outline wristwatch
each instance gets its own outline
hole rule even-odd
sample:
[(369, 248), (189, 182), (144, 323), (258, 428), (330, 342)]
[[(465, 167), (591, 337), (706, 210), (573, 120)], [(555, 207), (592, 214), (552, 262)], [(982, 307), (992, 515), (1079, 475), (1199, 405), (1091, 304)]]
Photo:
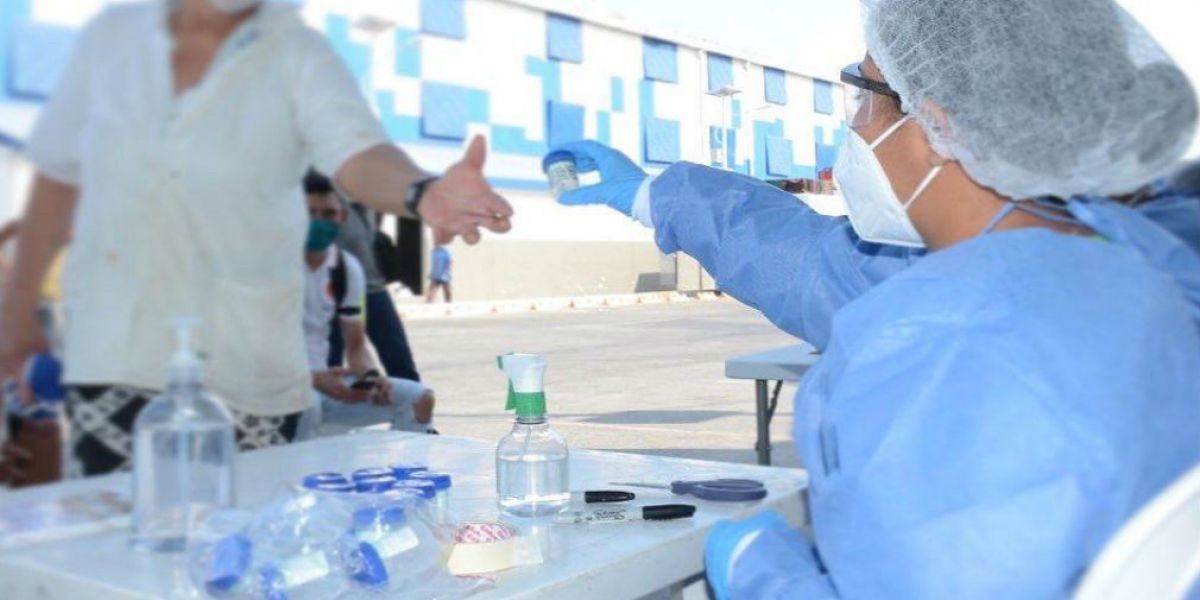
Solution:
[(410, 185), (404, 203), (404, 207), (407, 217), (412, 219), (419, 220), (421, 219), (418, 209), (428, 186), (439, 179), (437, 176), (432, 176), (417, 181)]

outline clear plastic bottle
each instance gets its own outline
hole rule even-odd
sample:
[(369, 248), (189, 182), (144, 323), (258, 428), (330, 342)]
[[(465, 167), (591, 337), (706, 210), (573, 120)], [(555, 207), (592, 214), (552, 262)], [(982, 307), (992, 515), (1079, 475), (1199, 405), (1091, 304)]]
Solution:
[(542, 382), (546, 364), (545, 359), (532, 355), (509, 354), (499, 357), (498, 362), (509, 378), (509, 409), (516, 410), (517, 418), (512, 431), (498, 443), (496, 458), (497, 490), (500, 508), (510, 514), (523, 517), (536, 517), (557, 514), (566, 508), (570, 501), (570, 490), (568, 464), (569, 452), (564, 438), (550, 426), (546, 417), (545, 399)]
[(195, 321), (181, 319), (178, 326), (179, 348), (171, 362), (167, 390), (152, 400), (138, 415), (134, 428), (132, 545), (137, 549), (164, 552), (177, 552), (185, 549), (188, 536), (199, 522), (212, 512), (233, 506), (234, 501), (233, 472), (235, 437), (232, 417), (221, 400), (208, 392), (201, 383), (202, 373), (199, 361), (190, 348), (190, 330)]

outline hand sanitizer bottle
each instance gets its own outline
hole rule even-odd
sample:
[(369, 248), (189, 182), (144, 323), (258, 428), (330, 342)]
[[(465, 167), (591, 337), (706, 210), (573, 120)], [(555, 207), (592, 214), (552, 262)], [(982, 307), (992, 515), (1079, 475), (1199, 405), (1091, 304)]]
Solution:
[(212, 512), (232, 506), (234, 501), (233, 465), (235, 450), (235, 435), (232, 417), (220, 399), (210, 394), (203, 386), (201, 364), (191, 348), (191, 331), (196, 322), (190, 319), (180, 319), (177, 325), (179, 348), (170, 363), (167, 390), (143, 408), (135, 421), (133, 446), (133, 489), (132, 544), (135, 548), (159, 552), (184, 551), (189, 534), (200, 521)]
[(568, 471), (568, 447), (563, 437), (550, 427), (546, 417), (546, 403), (543, 388), (543, 378), (547, 363), (539, 356), (524, 354), (508, 354), (498, 357), (498, 364), (509, 378), (508, 410), (515, 410), (517, 417), (512, 431), (499, 442), (496, 455), (497, 487), (500, 507), (512, 516), (535, 517), (557, 514), (566, 508), (570, 500), (570, 491)]

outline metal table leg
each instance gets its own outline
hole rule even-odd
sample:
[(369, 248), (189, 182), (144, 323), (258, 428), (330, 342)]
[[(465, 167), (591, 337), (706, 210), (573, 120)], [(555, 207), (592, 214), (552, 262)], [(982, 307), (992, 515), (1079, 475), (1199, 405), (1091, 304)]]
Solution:
[(770, 465), (770, 414), (768, 386), (769, 382), (765, 380), (755, 380), (756, 396), (756, 406), (757, 440), (756, 447), (759, 465)]
[(770, 438), (770, 424), (776, 411), (780, 394), (782, 389), (783, 381), (777, 381), (773, 393), (769, 393), (769, 380), (756, 380), (756, 404), (757, 438), (756, 448), (758, 455), (758, 465), (770, 465), (770, 455), (771, 451)]

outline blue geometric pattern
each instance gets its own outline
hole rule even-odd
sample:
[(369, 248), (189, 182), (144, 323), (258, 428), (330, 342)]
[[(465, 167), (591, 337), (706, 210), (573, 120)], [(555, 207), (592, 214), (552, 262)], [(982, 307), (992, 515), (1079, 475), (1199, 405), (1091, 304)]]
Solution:
[(596, 116), (597, 118), (597, 131), (596, 140), (601, 143), (607, 145), (611, 145), (611, 114), (607, 111), (598, 111)]
[(583, 59), (582, 28), (581, 22), (577, 19), (555, 14), (547, 14), (547, 56), (552, 59), (575, 63), (582, 63)]
[(611, 111), (618, 113), (624, 112), (625, 108), (625, 91), (624, 80), (618, 76), (611, 79)]
[(645, 130), (645, 140), (647, 161), (651, 163), (670, 164), (680, 160), (680, 121), (653, 118), (647, 124)]
[(421, 132), (425, 138), (456, 140), (464, 140), (467, 135), (467, 124), (472, 122), (479, 123), (488, 123), (488, 98), (486, 92), (442, 83), (423, 82), (421, 92), (422, 109)]
[(76, 34), (76, 30), (60, 26), (36, 23), (23, 23), (13, 29), (11, 64), (12, 71), (9, 77), (10, 91), (13, 96), (35, 99), (45, 99), (53, 90), (61, 74), (68, 63)]
[(646, 79), (671, 83), (678, 83), (677, 62), (677, 46), (672, 43), (651, 38), (644, 38), (643, 42), (644, 54), (644, 73)]
[(420, 36), (419, 32), (401, 28), (397, 28), (394, 33), (396, 53), (395, 74), (403, 76), (417, 78), (421, 77), (421, 63)]
[(578, 141), (584, 139), (584, 127), (585, 107), (578, 105), (549, 101), (547, 105), (547, 129), (550, 147), (555, 147), (570, 142)]
[(783, 105), (787, 104), (788, 100), (788, 96), (786, 88), (786, 75), (782, 70), (764, 67), (765, 93), (765, 99), (771, 103)]
[(466, 38), (466, 30), (463, 0), (421, 0), (421, 12), (420, 19), (422, 32), (448, 38), (461, 40)]
[(767, 140), (767, 174), (774, 176), (789, 177), (792, 172), (793, 149), (791, 141), (780, 137), (770, 136)]
[(712, 93), (724, 88), (733, 86), (733, 71), (732, 60), (730, 57), (709, 53), (707, 59), (708, 87), (708, 91)]
[(353, 42), (350, 38), (351, 23), (346, 16), (330, 14), (325, 20), (326, 36), (346, 66), (362, 88), (367, 89), (371, 64), (371, 53), (369, 47)]
[(819, 80), (814, 80), (814, 111), (820, 114), (830, 115), (834, 114), (833, 86), (830, 82)]
[[(610, 97), (571, 97), (585, 105), (565, 104), (562, 63), (585, 63), (584, 23), (569, 16), (546, 13), (545, 54), (523, 57), (525, 73), (532, 77), (525, 86), (530, 110), (544, 114), (544, 133), (535, 135), (522, 126), (491, 122), (489, 91), (421, 79), (437, 77), (420, 43), (424, 33), (455, 39), (467, 39), (467, 11), (474, 11), (473, 4), (459, 0), (410, 0), (416, 27), (394, 27), (385, 33), (395, 45), (391, 55), (375, 54), (365, 37), (360, 40), (347, 10), (316, 10), (328, 40), (375, 107), (388, 134), (396, 143), (441, 147), (459, 147), (475, 125), (484, 125), (494, 153), (539, 158), (551, 145), (589, 136), (608, 144), (628, 126), (640, 132), (641, 164), (659, 166), (681, 159), (683, 123), (662, 117), (676, 117), (674, 112), (656, 111), (655, 86), (680, 82), (679, 48), (672, 42), (643, 37), (643, 78), (635, 78), (637, 88), (631, 90), (624, 79), (585, 64), (584, 71), (572, 71), (608, 84)], [(68, 57), (75, 30), (30, 21), (34, 0), (0, 0), (0, 101), (38, 101), (51, 91)], [(832, 165), (845, 129), (834, 131), (835, 144), (825, 144), (818, 128), (815, 147), (816, 167), (793, 164), (796, 142), (788, 142), (781, 123), (756, 122), (739, 99), (731, 99), (726, 129), (714, 126), (708, 131), (710, 148), (724, 148), (727, 168), (763, 176), (803, 176)], [(420, 88), (420, 110), (412, 114), (398, 114), (395, 89), (385, 83), (389, 77), (379, 68), (416, 82)], [(732, 57), (716, 54), (706, 54), (707, 88), (710, 92), (735, 84)], [(773, 103), (787, 103), (786, 74), (776, 69), (764, 69), (765, 93)], [(833, 114), (833, 84), (814, 81), (814, 113)], [(638, 113), (614, 119), (613, 114), (628, 114), (632, 93), (637, 93)], [(375, 56), (394, 63), (377, 67), (372, 64)], [(517, 186), (521, 180), (498, 180)], [(304, 0), (277, 0), (302, 5)], [(383, 81), (376, 81), (372, 73), (381, 74)], [(540, 180), (529, 189), (545, 186)]]

